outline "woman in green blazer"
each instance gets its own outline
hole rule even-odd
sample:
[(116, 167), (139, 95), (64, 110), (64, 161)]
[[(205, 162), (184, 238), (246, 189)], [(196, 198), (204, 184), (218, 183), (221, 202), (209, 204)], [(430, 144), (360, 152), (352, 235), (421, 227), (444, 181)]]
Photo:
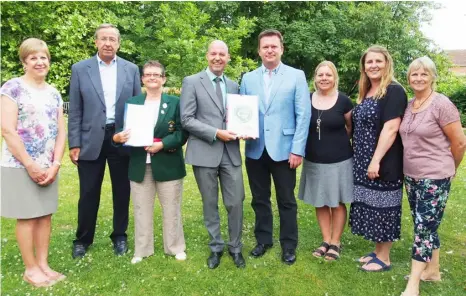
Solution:
[[(183, 179), (186, 174), (182, 148), (187, 139), (187, 133), (181, 129), (179, 99), (174, 96), (162, 94), (162, 88), (166, 81), (164, 66), (157, 61), (148, 61), (143, 68), (142, 80), (147, 92), (129, 99), (126, 104), (144, 105), (154, 111), (156, 119), (154, 123), (154, 142), (152, 146), (146, 147), (130, 147), (129, 175), (131, 190), (131, 198), (134, 206), (135, 234), (135, 253), (131, 262), (135, 264), (154, 253), (153, 217), (154, 201), (156, 193), (161, 204), (163, 220), (163, 241), (165, 254), (174, 255), (177, 260), (186, 260), (185, 244), (181, 214), (181, 205), (183, 186)], [(112, 140), (116, 143), (125, 143), (130, 135), (130, 130), (125, 130), (114, 135)]]

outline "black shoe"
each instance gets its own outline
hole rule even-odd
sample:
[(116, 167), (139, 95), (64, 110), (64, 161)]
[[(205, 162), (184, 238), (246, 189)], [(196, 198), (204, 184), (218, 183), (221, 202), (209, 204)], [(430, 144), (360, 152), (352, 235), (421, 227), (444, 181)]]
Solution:
[(72, 254), (72, 258), (74, 259), (78, 258), (79, 259), (84, 257), (87, 251), (87, 247), (88, 248), (85, 244), (78, 243), (76, 243), (73, 245)]
[(286, 264), (290, 265), (294, 264), (296, 260), (296, 256), (295, 249), (284, 249), (282, 255), (282, 261)]
[(220, 260), (223, 254), (223, 252), (211, 252), (211, 253), (207, 260), (207, 265), (209, 269), (214, 269), (218, 267), (220, 263)]
[(246, 265), (245, 260), (241, 252), (237, 253), (235, 253), (229, 252), (229, 253), (233, 260), (236, 267), (240, 268), (244, 268)]
[(266, 252), (269, 249), (274, 245), (272, 244), (262, 244), (258, 243), (255, 247), (250, 253), (250, 255), (256, 258), (263, 256)]
[(115, 255), (120, 256), (124, 255), (128, 250), (127, 241), (125, 240), (121, 240), (114, 242), (114, 243), (113, 247)]

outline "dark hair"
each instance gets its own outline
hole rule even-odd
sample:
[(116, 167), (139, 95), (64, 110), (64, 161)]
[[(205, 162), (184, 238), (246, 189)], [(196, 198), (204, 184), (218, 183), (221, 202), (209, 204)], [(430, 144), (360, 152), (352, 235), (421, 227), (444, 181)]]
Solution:
[(268, 29), (261, 32), (258, 37), (258, 48), (260, 48), (260, 42), (263, 37), (276, 36), (279, 38), (282, 48), (283, 46), (283, 37), (281, 33), (277, 30), (273, 29)]
[(144, 76), (144, 72), (146, 68), (151, 67), (156, 67), (161, 69), (161, 73), (165, 78), (165, 68), (163, 64), (162, 64), (157, 60), (148, 60), (144, 65), (142, 69), (142, 73)]

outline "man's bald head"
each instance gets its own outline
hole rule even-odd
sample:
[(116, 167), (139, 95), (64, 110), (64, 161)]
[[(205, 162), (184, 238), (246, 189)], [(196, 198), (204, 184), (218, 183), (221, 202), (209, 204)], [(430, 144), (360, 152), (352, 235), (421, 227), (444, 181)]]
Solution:
[(208, 47), (208, 52), (213, 48), (224, 48), (228, 54), (228, 47), (226, 43), (224, 41), (220, 40), (215, 40), (211, 42)]
[(209, 44), (208, 49), (206, 56), (209, 66), (210, 71), (216, 75), (221, 76), (230, 58), (228, 51), (228, 47), (224, 41), (218, 40), (214, 40)]

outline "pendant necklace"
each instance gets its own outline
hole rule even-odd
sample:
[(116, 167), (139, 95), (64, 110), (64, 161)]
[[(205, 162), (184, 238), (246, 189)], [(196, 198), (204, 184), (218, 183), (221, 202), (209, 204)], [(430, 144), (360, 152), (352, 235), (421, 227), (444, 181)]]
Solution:
[(317, 125), (316, 130), (318, 133), (318, 140), (321, 140), (321, 126), (320, 128), (321, 122), (321, 118), (324, 111), (325, 110), (317, 110), (318, 112), (318, 119), (316, 121)]
[(421, 108), (422, 105), (429, 99), (432, 94), (434, 90), (432, 90), (430, 94), (428, 94), (430, 95), (425, 98), (427, 99), (422, 100), (420, 104), (419, 103), (418, 107), (415, 107), (415, 102), (416, 100), (413, 101), (413, 109), (417, 109), (416, 110)]

